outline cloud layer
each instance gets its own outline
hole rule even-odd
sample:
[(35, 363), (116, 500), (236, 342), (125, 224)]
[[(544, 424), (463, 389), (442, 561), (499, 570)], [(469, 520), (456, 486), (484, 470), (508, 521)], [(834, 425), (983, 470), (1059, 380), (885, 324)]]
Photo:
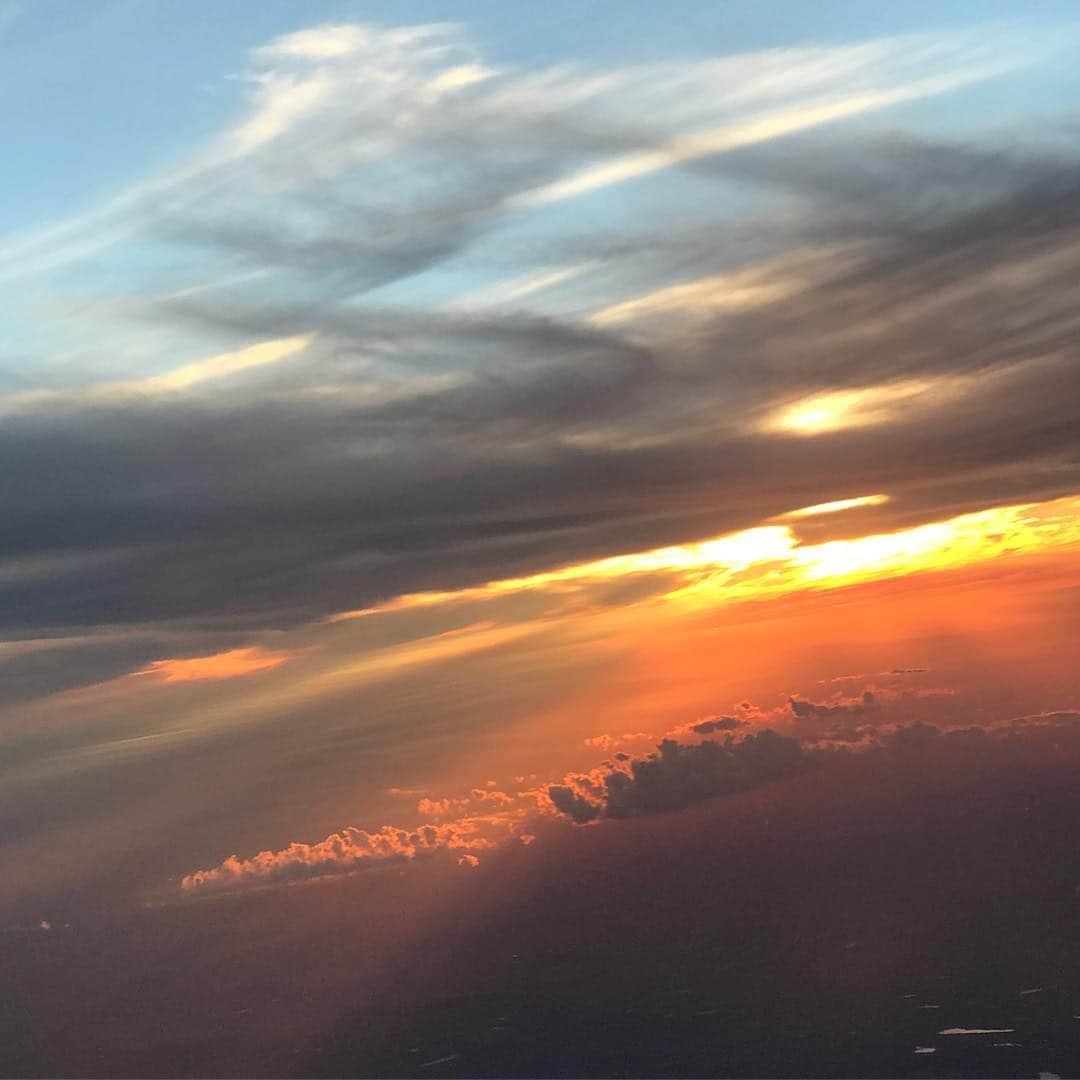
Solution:
[[(250, 58), (248, 114), (185, 168), (128, 191), (100, 212), (0, 250), (12, 272), (47, 275), (56, 262), (119, 250), (187, 252), (196, 279), (102, 303), (126, 325), (157, 328), (169, 340), (218, 342), (200, 358), (154, 358), (155, 372), (103, 382), (86, 371), (68, 385), (31, 387), (4, 397), (0, 602), (8, 629), (187, 619), (233, 627), (288, 624), (417, 589), (448, 588), (744, 527), (781, 512), (873, 491), (889, 494), (876, 519), (889, 524), (1080, 488), (1076, 439), (1077, 161), (1058, 151), (853, 133), (825, 122), (963, 85), (1033, 59), (1029, 46), (974, 35), (794, 49), (637, 69), (513, 71), (489, 64), (453, 27), (384, 29), (321, 26), (273, 41)], [(699, 184), (699, 219), (689, 225), (661, 220), (670, 182)], [(772, 423), (788, 409), (821, 410), (823, 400), (840, 420), (808, 434)], [(578, 205), (602, 189), (623, 212), (608, 224), (589, 228)], [(658, 220), (631, 209), (640, 183), (659, 184)]]

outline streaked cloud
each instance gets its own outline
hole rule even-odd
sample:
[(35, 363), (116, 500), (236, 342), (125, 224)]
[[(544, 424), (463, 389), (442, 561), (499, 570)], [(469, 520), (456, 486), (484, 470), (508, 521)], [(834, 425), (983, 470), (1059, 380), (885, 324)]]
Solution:
[[(370, 184), (393, 172), (399, 189), (378, 217), (378, 200), (355, 214), (347, 238), (372, 252), (390, 246), (427, 248), (427, 260), (439, 261), (510, 211), (541, 206), (724, 152), (760, 144), (854, 116), (955, 89), (1037, 59), (1046, 45), (993, 33), (894, 37), (853, 45), (779, 49), (704, 60), (589, 72), (563, 68), (534, 71), (496, 70), (486, 64), (462, 29), (448, 24), (391, 28), (331, 23), (288, 34), (255, 49), (240, 84), (248, 90), (248, 115), (173, 172), (147, 178), (90, 212), (0, 243), (0, 274), (34, 273), (85, 258), (113, 244), (159, 234), (185, 220), (189, 242), (197, 237), (196, 222), (237, 255), (240, 234), (254, 240), (253, 212), (260, 198), (282, 234), (297, 224), (298, 213), (283, 213), (281, 200), (318, 190), (331, 211), (338, 182), (365, 170)], [(431, 191), (431, 171), (418, 175), (410, 158), (434, 154), (447, 160), (438, 191)], [(309, 215), (305, 230), (309, 264), (316, 239), (327, 245), (334, 232), (314, 229)], [(219, 218), (205, 202), (212, 191)], [(308, 215), (319, 200), (304, 198)], [(270, 225), (259, 217), (259, 235)]]
[(904, 87), (847, 96), (810, 106), (766, 112), (724, 127), (694, 132), (676, 137), (658, 149), (631, 154), (604, 165), (590, 167), (570, 177), (544, 185), (515, 197), (510, 204), (515, 207), (539, 206), (576, 197), (673, 167), (793, 134), (870, 111), (952, 90), (993, 73), (994, 68), (981, 71), (922, 79)]
[(768, 273), (756, 268), (732, 274), (718, 275), (666, 287), (636, 298), (619, 302), (592, 313), (587, 320), (591, 323), (600, 326), (655, 319), (659, 316), (695, 317), (714, 316), (728, 310), (738, 310), (774, 302), (799, 289), (800, 284), (790, 280), (771, 280)]
[(240, 677), (275, 668), (290, 659), (290, 654), (282, 652), (275, 652), (258, 647), (249, 647), (229, 650), (221, 653), (204, 656), (154, 660), (146, 669), (133, 673), (140, 676), (147, 676), (168, 683), (228, 679)]
[[(330, 633), (320, 620), (538, 597), (543, 611), (664, 598), (675, 604), (714, 604), (984, 561), (1014, 551), (1057, 550), (1072, 541), (1066, 503), (1029, 522), (1027, 509), (1078, 492), (1073, 284), (1079, 267), (1077, 163), (1065, 150), (881, 130), (881, 109), (1038, 60), (1045, 45), (995, 32), (886, 39), (600, 69), (495, 66), (458, 27), (376, 28), (332, 24), (284, 36), (248, 56), (240, 116), (174, 171), (131, 186), (89, 214), (4, 243), (0, 258), (20, 281), (95, 252), (103, 264), (77, 299), (46, 288), (62, 319), (111, 319), (134, 343), (114, 356), (105, 345), (29, 373), (4, 400), (0, 605), (9, 633), (83, 635), (102, 625), (182, 638), (182, 648), (124, 649), (80, 656), (58, 683), (79, 691), (166, 657), (208, 656), (246, 646), (262, 631)], [(413, 644), (308, 666), (282, 691), (282, 707), (302, 707), (396, 672), (529, 636), (527, 627), (504, 624), (445, 641), (419, 627)], [(542, 207), (633, 176), (650, 177), (657, 216), (613, 198), (610, 221)], [(862, 492), (889, 492), (874, 512), (874, 535), (836, 540), (824, 509)], [(250, 701), (223, 709), (223, 724), (273, 708), (252, 679)], [(685, 222), (677, 217), (683, 187), (708, 192)], [(44, 667), (19, 668), (36, 695)]]
[(796, 519), (830, 514), (863, 507), (881, 505), (889, 501), (889, 496), (885, 494), (872, 494), (827, 502), (803, 507), (783, 513), (779, 517), (783, 518)]
[(445, 307), (449, 310), (461, 310), (513, 303), (573, 279), (586, 272), (593, 263), (587, 262), (579, 264), (554, 268), (546, 268), (504, 281), (456, 298)]
[(136, 395), (165, 395), (179, 393), (202, 387), (204, 383), (275, 364), (301, 352), (312, 343), (315, 335), (308, 334), (261, 342), (233, 351), (222, 353), (189, 363), (162, 374), (141, 379), (97, 382), (84, 387), (61, 390), (30, 390), (0, 396), (0, 414), (25, 410), (48, 410), (52, 408), (76, 408), (122, 402)]
[(234, 352), (222, 354), (188, 364), (162, 375), (147, 379), (131, 387), (150, 391), (166, 391), (185, 390), (196, 384), (281, 361), (306, 348), (313, 339), (313, 335), (302, 335), (273, 341), (260, 343)]
[(873, 387), (834, 391), (809, 397), (784, 406), (765, 421), (765, 429), (805, 436), (825, 434), (852, 428), (888, 423), (898, 418), (904, 408), (918, 407), (920, 403), (937, 407), (950, 389), (956, 390), (955, 380), (914, 380)]
[[(329, 621), (338, 622), (377, 614), (536, 591), (556, 590), (642, 575), (667, 575), (656, 590), (679, 601), (700, 597), (714, 603), (839, 585), (930, 570), (977, 564), (1003, 555), (1067, 549), (1080, 543), (1080, 498), (1071, 497), (1051, 502), (1001, 507), (888, 533), (802, 544), (789, 526), (766, 525), (706, 541), (605, 558), (519, 578), (504, 579), (456, 591), (405, 594), (376, 607), (334, 614)], [(803, 517), (833, 512), (856, 506), (883, 504), (885, 496), (868, 496), (805, 508), (785, 516)]]

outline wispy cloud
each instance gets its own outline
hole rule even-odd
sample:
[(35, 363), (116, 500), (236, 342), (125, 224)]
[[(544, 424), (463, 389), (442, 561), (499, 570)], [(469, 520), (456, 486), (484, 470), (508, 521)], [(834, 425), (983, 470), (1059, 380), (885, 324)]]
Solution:
[(237, 678), (272, 669), (286, 662), (290, 657), (288, 653), (270, 651), (257, 647), (246, 647), (206, 656), (179, 658), (156, 659), (145, 669), (132, 674), (136, 676), (147, 676), (168, 683), (215, 680)]
[(788, 511), (779, 516), (783, 518), (796, 519), (826, 515), (864, 507), (881, 505), (889, 501), (889, 496), (885, 494), (874, 494), (836, 500), (825, 503), (815, 504)]
[[(563, 69), (517, 72), (490, 68), (458, 28), (445, 24), (385, 29), (353, 24), (329, 24), (291, 33), (254, 50), (241, 82), (249, 91), (249, 113), (181, 168), (136, 184), (92, 212), (0, 243), (0, 274), (24, 274), (86, 257), (110, 244), (202, 219), (214, 242), (240, 253), (239, 234), (251, 235), (253, 197), (286, 233), (294, 216), (281, 201), (295, 199), (310, 211), (365, 175), (372, 190), (394, 176), (396, 195), (354, 205), (348, 238), (371, 258), (394, 248), (401, 265), (417, 266), (411, 247), (442, 251), (462, 246), (476, 229), (491, 225), (508, 210), (544, 205), (715, 154), (747, 147), (856, 115), (951, 90), (1036, 59), (1040, 48), (995, 34), (889, 38), (858, 45), (781, 49), (705, 61), (590, 72)], [(294, 257), (314, 256), (317, 242), (330, 243), (332, 230), (289, 245)], [(209, 195), (226, 212), (207, 222), (204, 201)], [(230, 243), (226, 222), (240, 210)], [(428, 181), (435, 160), (436, 189)]]

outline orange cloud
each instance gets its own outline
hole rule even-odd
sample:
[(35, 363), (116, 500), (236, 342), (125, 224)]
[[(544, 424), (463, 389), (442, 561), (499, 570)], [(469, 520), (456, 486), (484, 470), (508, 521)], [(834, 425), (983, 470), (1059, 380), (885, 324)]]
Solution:
[(251, 674), (276, 667), (292, 658), (292, 654), (267, 650), (257, 647), (240, 648), (200, 657), (163, 659), (152, 661), (149, 667), (135, 674), (152, 676), (166, 683), (227, 679)]
[(373, 833), (351, 825), (314, 844), (295, 842), (277, 851), (265, 850), (246, 860), (233, 854), (217, 866), (192, 872), (181, 880), (182, 891), (226, 891), (251, 885), (278, 884), (296, 880), (351, 872), (389, 862), (406, 862), (447, 852), (463, 852), (459, 864), (475, 866), (479, 861), (473, 853), (493, 849), (519, 833), (524, 812), (519, 810), (486, 815), (467, 816), (445, 824), (422, 824), (409, 829), (385, 825)]
[(244, 861), (233, 854), (217, 867), (193, 872), (182, 879), (181, 888), (186, 891), (211, 888), (226, 889), (253, 882), (284, 881), (357, 869), (374, 861), (411, 860), (424, 853), (431, 853), (440, 849), (481, 848), (491, 846), (491, 842), (478, 835), (470, 821), (446, 825), (423, 825), (411, 830), (385, 826), (373, 833), (354, 827), (348, 827), (315, 844), (294, 843), (278, 851), (264, 851)]
[[(377, 606), (330, 615), (329, 622), (470, 600), (486, 600), (519, 593), (548, 589), (562, 592), (637, 575), (669, 575), (672, 588), (663, 595), (682, 604), (698, 602), (708, 605), (832, 588), (920, 572), (953, 569), (1009, 556), (1080, 547), (1080, 496), (1074, 495), (1044, 502), (996, 507), (891, 532), (805, 544), (790, 525), (763, 525), (704, 541), (603, 558), (522, 577), (502, 579), (454, 591), (434, 591), (402, 595)], [(877, 504), (881, 495), (806, 507), (800, 516), (830, 512), (847, 506)]]

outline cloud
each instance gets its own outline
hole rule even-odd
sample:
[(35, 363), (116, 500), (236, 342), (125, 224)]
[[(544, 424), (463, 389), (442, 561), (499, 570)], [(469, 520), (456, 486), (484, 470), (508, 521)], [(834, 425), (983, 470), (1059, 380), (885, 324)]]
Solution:
[(490, 787), (477, 788), (462, 798), (420, 798), (416, 812), (435, 821), (408, 828), (385, 825), (373, 832), (351, 825), (314, 844), (295, 842), (277, 851), (266, 850), (244, 860), (234, 854), (215, 867), (195, 871), (182, 878), (181, 887), (186, 892), (229, 891), (247, 886), (283, 883), (299, 879), (339, 875), (391, 863), (456, 853), (458, 865), (474, 867), (480, 864), (475, 852), (491, 850), (517, 837), (527, 847), (536, 837), (524, 829), (533, 804), (529, 795), (514, 796)]
[[(219, 198), (236, 200), (246, 179), (255, 193), (277, 193), (314, 178), (331, 179), (358, 165), (374, 167), (417, 146), (447, 165), (442, 182), (473, 168), (472, 181), (496, 180), (480, 207), (548, 202), (633, 176), (964, 85), (1033, 59), (1039, 52), (1013, 35), (1006, 43), (992, 33), (885, 38), (853, 45), (789, 48), (719, 58), (591, 72), (559, 68), (536, 72), (498, 72), (487, 66), (460, 29), (448, 24), (383, 28), (358, 24), (324, 24), (289, 33), (253, 50), (242, 84), (250, 90), (250, 114), (186, 167), (127, 191), (97, 212), (20, 240), (0, 253), (14, 260), (53, 249), (51, 259), (84, 256), (95, 235), (114, 222), (143, 224), (163, 202), (168, 212), (193, 210), (199, 193), (211, 188)], [(468, 184), (434, 205), (451, 208)], [(408, 167), (395, 174), (415, 189)]]
[(584, 739), (584, 745), (608, 751), (626, 742), (642, 740), (654, 740), (656, 737), (648, 733), (642, 732), (632, 732), (619, 735), (602, 734)]
[[(791, 508), (840, 502), (855, 492), (888, 492), (880, 529), (1080, 490), (1073, 284), (1080, 262), (1079, 166), (1065, 155), (842, 133), (805, 133), (684, 162), (724, 193), (749, 179), (791, 201), (793, 213), (734, 220), (702, 203), (701, 219), (682, 229), (634, 218), (605, 233), (556, 230), (525, 246), (509, 237), (513, 199), (644, 154), (668, 154), (701, 131), (913, 87), (997, 69), (994, 49), (972, 37), (889, 40), (612, 71), (492, 72), (459, 30), (445, 26), (388, 30), (332, 24), (283, 38), (255, 54), (245, 81), (250, 113), (189, 167), (124, 194), (93, 218), (3, 247), (13, 274), (39, 273), (35, 259), (81, 258), (96, 237), (167, 246), (214, 280), (155, 282), (153, 297), (129, 296), (111, 310), (178, 334), (210, 335), (223, 346), (192, 363), (156, 357), (159, 374), (21, 391), (4, 402), (0, 606), (21, 628), (193, 621), (225, 627), (286, 626), (410, 593), (453, 590), (749, 529)], [(885, 455), (875, 425), (842, 424), (803, 439), (766, 423), (796, 403), (845, 401), (862, 394), (848, 417), (886, 409), (893, 438)], [(449, 291), (460, 293), (461, 271), (492, 299), (454, 310), (448, 298), (388, 286), (441, 268)], [(540, 313), (516, 307), (574, 272), (572, 293)], [(930, 409), (893, 393), (911, 385), (959, 388)], [(753, 534), (757, 548), (796, 542), (784, 531)], [(49, 573), (30, 572), (28, 556), (51, 559)], [(867, 563), (888, 571), (880, 543)]]
[(343, 830), (316, 844), (295, 843), (277, 852), (265, 851), (245, 861), (231, 855), (218, 867), (193, 872), (182, 879), (182, 888), (187, 891), (210, 889), (230, 889), (247, 882), (269, 883), (353, 870), (373, 863), (414, 859), (419, 854), (463, 846), (468, 842), (462, 832), (454, 827), (426, 825), (412, 831), (384, 827), (374, 834), (354, 827)]
[(772, 718), (772, 714), (747, 703), (743, 703), (735, 710), (740, 715), (714, 715), (680, 725), (667, 732), (664, 737), (681, 743), (723, 732), (730, 733), (747, 726), (754, 720), (765, 726)]
[[(424, 858), (452, 855), (460, 866), (472, 868), (479, 864), (478, 852), (491, 852), (515, 840), (527, 848), (536, 842), (536, 829), (543, 817), (564, 817), (579, 825), (675, 812), (702, 802), (760, 788), (842, 760), (903, 764), (927, 752), (961, 750), (1032, 737), (1045, 728), (1077, 729), (1080, 712), (1065, 709), (984, 726), (938, 725), (921, 721), (882, 724), (875, 737), (854, 748), (823, 746), (819, 737), (798, 738), (765, 727), (735, 737), (730, 730), (746, 726), (747, 720), (725, 715), (678, 728), (689, 742), (664, 737), (653, 752), (637, 758), (622, 751), (589, 771), (569, 773), (562, 780), (510, 795), (489, 786), (473, 788), (466, 797), (421, 798), (417, 812), (437, 821), (408, 828), (385, 825), (372, 832), (354, 825), (315, 843), (295, 842), (280, 850), (267, 850), (245, 859), (232, 855), (216, 866), (188, 873), (180, 881), (183, 892), (199, 894), (344, 874)], [(856, 700), (825, 705), (793, 698), (788, 707), (802, 718), (858, 714)], [(759, 721), (771, 717), (745, 702), (739, 711)], [(704, 726), (706, 735), (727, 732), (722, 741), (701, 737)], [(875, 707), (863, 698), (863, 708)]]
[(466, 799), (432, 799), (428, 797), (424, 797), (419, 800), (416, 809), (421, 816), (436, 818), (460, 815), (470, 801)]
[(696, 745), (683, 745), (670, 738), (662, 740), (657, 752), (642, 758), (631, 758), (620, 767), (592, 774), (579, 774), (568, 778), (569, 783), (549, 785), (546, 795), (555, 809), (580, 825), (603, 817), (620, 818), (677, 810), (708, 799), (753, 788), (792, 775), (808, 767), (812, 759), (795, 740), (767, 729), (735, 741), (730, 736), (722, 743), (709, 739)]
[(788, 704), (794, 716), (798, 719), (832, 719), (839, 716), (860, 716), (873, 711), (878, 707), (877, 699), (873, 691), (866, 689), (858, 699), (831, 703), (815, 703), (804, 699), (790, 698)]
[(1008, 728), (1021, 731), (1029, 729), (1050, 728), (1071, 728), (1080, 724), (1080, 710), (1072, 709), (1060, 709), (1025, 715), (1011, 719), (1007, 724)]
[(281, 361), (306, 348), (312, 341), (312, 335), (303, 335), (285, 339), (261, 343), (236, 352), (220, 355), (185, 365), (164, 375), (151, 378), (135, 384), (131, 388), (146, 392), (178, 390), (185, 390), (206, 380), (220, 378)]
[(732, 731), (747, 724), (748, 720), (730, 716), (722, 716), (698, 722), (691, 726), (691, 730), (696, 734), (706, 735), (722, 731)]
[(567, 178), (544, 185), (517, 197), (513, 206), (536, 206), (575, 197), (679, 165), (779, 138), (875, 110), (952, 90), (987, 76), (988, 69), (922, 79), (902, 87), (847, 95), (801, 107), (769, 111), (723, 127), (696, 131), (677, 136), (658, 148), (624, 156), (608, 164), (586, 168)]
[(603, 807), (567, 785), (550, 785), (547, 790), (547, 795), (555, 809), (569, 817), (576, 823), (583, 824), (601, 817)]
[(270, 651), (256, 645), (205, 656), (183, 658), (155, 659), (147, 668), (132, 674), (140, 676), (148, 676), (166, 683), (227, 679), (245, 676), (277, 667), (292, 658), (289, 653)]
[(831, 514), (864, 507), (881, 505), (889, 501), (889, 496), (884, 494), (874, 494), (837, 500), (826, 503), (808, 506), (789, 511), (778, 516), (782, 519), (797, 519)]
[(954, 696), (954, 690), (950, 687), (883, 685), (873, 682), (858, 693), (848, 696), (837, 694), (819, 703), (803, 697), (791, 696), (784, 707), (765, 714), (769, 722), (809, 745), (827, 746), (831, 744), (846, 745), (856, 744), (875, 745), (891, 737), (891, 733), (919, 716), (931, 716), (936, 722), (941, 720), (937, 706)]
[[(821, 766), (837, 756), (847, 759), (849, 743), (862, 743), (856, 750), (877, 759), (893, 754), (923, 753), (938, 743), (971, 745), (971, 740), (1017, 737), (1042, 728), (1074, 729), (1080, 721), (1080, 711), (1060, 710), (988, 725), (933, 724), (921, 720), (885, 723), (864, 732), (854, 722), (882, 708), (874, 694), (868, 691), (859, 698), (823, 704), (792, 697), (787, 704), (796, 721), (787, 735), (766, 727), (738, 738), (728, 734), (722, 742), (709, 738), (692, 744), (665, 737), (654, 753), (636, 759), (625, 753), (588, 773), (573, 773), (541, 790), (551, 808), (577, 824), (680, 810), (699, 802), (752, 789)], [(677, 728), (683, 738), (727, 729), (710, 720)], [(725, 716), (719, 723), (741, 727), (744, 722)]]
[(193, 872), (182, 879), (181, 887), (186, 892), (227, 891), (247, 885), (273, 884), (349, 872), (393, 862), (410, 861), (419, 857), (429, 857), (443, 851), (482, 850), (492, 846), (493, 841), (482, 834), (482, 828), (491, 824), (485, 820), (463, 819), (457, 822), (440, 825), (424, 824), (411, 830), (384, 826), (374, 833), (351, 826), (315, 844), (294, 843), (279, 851), (264, 851), (249, 859), (231, 856), (216, 867)]

